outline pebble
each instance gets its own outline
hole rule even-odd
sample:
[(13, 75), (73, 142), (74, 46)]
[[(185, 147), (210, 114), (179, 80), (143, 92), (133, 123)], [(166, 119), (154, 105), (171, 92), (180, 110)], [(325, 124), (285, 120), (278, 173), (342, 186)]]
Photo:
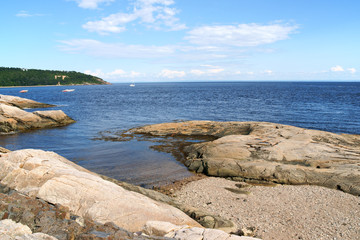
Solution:
[(249, 190), (251, 194), (247, 195), (230, 192), (224, 188), (237, 188), (236, 182), (220, 178), (210, 177), (189, 183), (177, 192), (176, 200), (186, 205), (196, 207), (213, 214), (219, 215), (227, 219), (232, 219), (238, 226), (240, 230), (247, 227), (254, 227), (256, 230), (253, 236), (266, 240), (270, 240), (274, 239), (281, 240), (297, 239), (310, 240), (316, 239), (321, 240), (330, 240), (334, 239), (351, 240), (360, 240), (360, 229), (359, 225), (360, 221), (360, 198), (340, 191), (323, 187), (302, 185), (303, 186), (278, 185), (274, 187), (258, 186), (250, 186)]

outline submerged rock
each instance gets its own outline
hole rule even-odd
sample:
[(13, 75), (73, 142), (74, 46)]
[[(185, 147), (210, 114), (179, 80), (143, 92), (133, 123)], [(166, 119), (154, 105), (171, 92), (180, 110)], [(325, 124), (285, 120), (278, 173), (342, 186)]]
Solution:
[(37, 197), (53, 204), (60, 204), (68, 208), (74, 214), (85, 218), (89, 218), (100, 223), (113, 222), (118, 226), (133, 232), (141, 231), (143, 226), (146, 222), (151, 220), (168, 222), (179, 225), (184, 224), (195, 227), (200, 225), (181, 211), (173, 207), (163, 203), (155, 201), (138, 193), (129, 191), (111, 182), (105, 180), (98, 176), (60, 156), (55, 153), (38, 150), (27, 149), (6, 153), (2, 153), (0, 159), (0, 183), (8, 187), (16, 190), (31, 197)]
[(166, 137), (182, 136), (202, 136), (215, 137), (213, 141), (191, 144), (183, 149), (185, 156), (184, 163), (191, 170), (204, 173), (211, 176), (230, 177), (237, 179), (245, 179), (267, 181), (288, 184), (313, 184), (338, 189), (356, 195), (360, 195), (360, 135), (338, 134), (322, 131), (306, 129), (279, 124), (263, 122), (224, 122), (202, 121), (189, 121), (185, 122), (157, 124), (132, 129), (127, 133)]
[(0, 94), (0, 103), (8, 105), (17, 107), (22, 109), (27, 108), (42, 108), (53, 107), (56, 105), (47, 104), (38, 102), (28, 99), (15, 96), (6, 95)]

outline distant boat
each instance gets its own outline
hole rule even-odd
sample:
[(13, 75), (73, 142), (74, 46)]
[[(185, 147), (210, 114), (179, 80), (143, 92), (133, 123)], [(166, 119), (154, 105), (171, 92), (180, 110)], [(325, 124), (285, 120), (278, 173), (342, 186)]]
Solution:
[(66, 90), (62, 90), (62, 92), (72, 92), (76, 90), (74, 89), (64, 89)]
[(132, 83), (128, 86), (133, 87), (135, 87), (135, 85), (136, 84)]
[(20, 93), (24, 93), (28, 92), (28, 90), (21, 90)]

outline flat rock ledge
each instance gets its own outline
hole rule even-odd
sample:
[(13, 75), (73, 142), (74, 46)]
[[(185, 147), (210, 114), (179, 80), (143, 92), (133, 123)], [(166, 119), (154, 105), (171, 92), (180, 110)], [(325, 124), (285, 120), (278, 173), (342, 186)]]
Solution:
[(183, 122), (157, 124), (131, 129), (126, 134), (167, 137), (211, 137), (216, 140), (192, 144), (183, 148), (184, 163), (190, 170), (212, 176), (229, 177), (235, 180), (254, 180), (267, 181), (285, 184), (305, 184), (318, 185), (336, 189), (355, 195), (360, 196), (360, 135), (338, 134), (322, 131), (305, 129), (286, 125), (264, 122), (225, 122), (203, 121), (189, 121)]
[(6, 95), (0, 94), (0, 103), (5, 104), (10, 106), (14, 106), (22, 109), (29, 108), (43, 108), (54, 107), (55, 105), (48, 104), (37, 102), (33, 100), (28, 99), (15, 96)]
[(68, 116), (61, 110), (43, 111), (39, 111), (29, 112), (23, 110), (17, 107), (8, 105), (6, 104), (0, 103), (0, 134), (10, 134), (15, 132), (19, 132), (35, 129), (56, 127), (63, 126), (76, 122)]

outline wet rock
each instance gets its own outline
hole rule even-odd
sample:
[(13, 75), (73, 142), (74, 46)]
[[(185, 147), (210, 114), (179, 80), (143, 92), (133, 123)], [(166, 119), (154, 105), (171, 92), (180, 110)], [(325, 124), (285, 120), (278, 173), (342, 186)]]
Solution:
[(201, 121), (187, 121), (189, 122), (168, 123), (151, 125), (129, 130), (129, 133), (156, 136), (170, 136), (174, 134), (181, 136), (209, 136), (217, 138), (212, 141), (191, 144), (183, 149), (186, 159), (184, 159), (185, 165), (191, 170), (212, 176), (227, 177), (255, 180), (268, 181), (285, 184), (313, 184), (338, 189), (356, 195), (360, 195), (360, 135), (339, 134), (265, 122), (223, 122)]

